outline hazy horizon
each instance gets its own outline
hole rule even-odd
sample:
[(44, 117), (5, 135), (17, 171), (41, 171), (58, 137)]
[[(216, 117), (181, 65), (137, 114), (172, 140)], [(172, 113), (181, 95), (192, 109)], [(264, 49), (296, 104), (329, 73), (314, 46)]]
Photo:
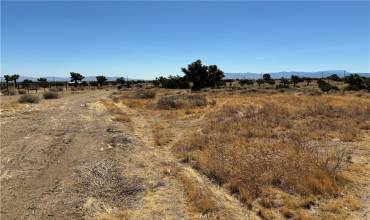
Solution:
[(80, 72), (87, 76), (104, 74), (108, 76), (130, 75), (129, 78), (152, 79), (160, 75), (181, 74), (181, 68), (199, 58), (206, 64), (217, 64), (223, 71), (231, 73), (251, 72), (256, 73), (266, 72), (299, 71), (313, 72), (327, 70), (342, 70), (366, 73), (370, 73), (370, 2), (89, 2), (7, 2), (1, 1), (1, 74), (18, 74), (31, 77), (51, 76), (67, 77), (70, 71)]

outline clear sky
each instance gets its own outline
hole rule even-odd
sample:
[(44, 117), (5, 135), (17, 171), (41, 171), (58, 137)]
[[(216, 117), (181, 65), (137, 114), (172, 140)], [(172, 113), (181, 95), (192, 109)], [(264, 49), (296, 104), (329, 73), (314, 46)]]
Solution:
[(68, 76), (71, 71), (80, 72), (85, 75), (105, 74), (112, 76), (127, 75), (131, 78), (142, 78), (149, 79), (159, 75), (181, 74), (180, 68), (197, 59), (201, 59), (205, 64), (216, 64), (226, 72), (247, 72), (312, 71), (341, 69), (353, 72), (370, 72), (370, 2), (190, 2), (49, 2), (7, 2), (1, 1), (1, 74), (18, 74), (30, 76)]

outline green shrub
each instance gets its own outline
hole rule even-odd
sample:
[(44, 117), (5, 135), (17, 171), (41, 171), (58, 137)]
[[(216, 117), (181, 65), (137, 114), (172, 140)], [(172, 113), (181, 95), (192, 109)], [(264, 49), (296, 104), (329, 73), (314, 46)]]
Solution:
[(321, 91), (326, 92), (332, 90), (339, 90), (337, 86), (332, 85), (328, 83), (323, 80), (319, 80), (317, 81), (318, 87), (319, 87)]
[(43, 95), (44, 99), (57, 99), (59, 96), (57, 92), (49, 91), (45, 92)]
[(34, 95), (29, 94), (25, 94), (21, 96), (20, 97), (18, 100), (19, 103), (38, 103), (39, 101), (39, 97)]
[(253, 85), (254, 84), (253, 80), (245, 79), (241, 79), (239, 82), (241, 86), (248, 85)]
[(345, 81), (348, 85), (346, 88), (346, 90), (352, 90), (356, 91), (364, 89), (368, 89), (366, 90), (370, 91), (370, 79), (365, 77), (361, 77), (360, 75), (356, 74), (351, 74), (351, 75), (346, 77), (345, 80)]

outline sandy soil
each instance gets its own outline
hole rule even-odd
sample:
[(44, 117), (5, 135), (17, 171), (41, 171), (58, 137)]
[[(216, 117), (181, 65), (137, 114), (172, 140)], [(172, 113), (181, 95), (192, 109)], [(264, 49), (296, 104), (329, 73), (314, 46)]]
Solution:
[[(127, 114), (132, 122), (122, 122), (111, 120), (114, 116), (104, 104), (103, 100), (113, 101), (108, 97), (113, 91), (97, 90), (63, 95), (61, 98), (53, 100), (43, 100), (39, 103), (31, 105), (15, 103), (15, 97), (1, 97), (2, 104), (7, 107), (1, 110), (1, 161), (0, 165), (1, 203), (0, 219), (189, 219), (214, 218), (210, 216), (203, 216), (193, 211), (186, 197), (183, 185), (176, 177), (175, 170), (180, 170), (197, 182), (198, 187), (208, 186), (216, 200), (220, 219), (257, 219), (258, 217), (243, 204), (225, 190), (211, 182), (208, 178), (185, 164), (181, 163), (172, 155), (171, 148), (174, 143), (197, 128), (197, 124), (203, 116), (196, 118), (190, 122), (181, 120), (169, 122), (151, 112), (128, 107), (123, 104), (114, 104)], [(358, 183), (353, 190), (361, 193), (361, 200), (363, 207), (352, 216), (356, 219), (370, 219), (370, 213), (370, 170), (369, 139), (365, 139), (353, 152), (353, 163), (368, 167), (358, 177)], [(166, 144), (159, 146), (154, 145), (153, 124), (164, 124), (169, 132), (170, 140)]]
[(125, 218), (130, 211), (130, 219), (169, 219), (188, 218), (181, 188), (173, 177), (162, 172), (170, 162), (153, 149), (151, 143), (151, 134), (145, 121), (139, 114), (131, 113), (135, 124), (134, 128), (123, 123), (113, 121), (100, 101), (110, 94), (106, 91), (98, 91), (67, 95), (59, 99), (49, 101), (44, 100), (38, 104), (30, 106), (23, 106), (19, 111), (2, 113), (1, 124), (1, 219), (83, 219), (102, 218), (106, 216)]

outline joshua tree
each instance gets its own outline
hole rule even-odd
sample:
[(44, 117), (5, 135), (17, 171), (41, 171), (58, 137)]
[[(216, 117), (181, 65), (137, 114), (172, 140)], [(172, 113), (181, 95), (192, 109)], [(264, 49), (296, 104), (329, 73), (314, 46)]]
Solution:
[(192, 85), (192, 90), (199, 90), (206, 87), (212, 87), (221, 84), (224, 76), (224, 73), (215, 65), (207, 66), (202, 64), (201, 60), (197, 60), (191, 64), (189, 64), (187, 68), (181, 68), (185, 75), (184, 78), (185, 81), (192, 82), (193, 86)]
[(17, 80), (18, 80), (20, 76), (17, 74), (12, 75), (11, 77), (14, 82), (14, 86), (15, 88), (19, 88), (17, 85)]
[(288, 87), (289, 82), (287, 78), (286, 80), (283, 76), (280, 80), (280, 82), (284, 87)]
[(260, 87), (260, 85), (264, 83), (264, 80), (263, 79), (259, 79), (256, 81), (259, 87)]
[(8, 95), (9, 95), (9, 87), (8, 84), (9, 86), (9, 81), (12, 81), (12, 77), (9, 75), (4, 75), (4, 78), (6, 82), (6, 86)]
[(44, 88), (44, 93), (45, 91), (45, 90), (48, 86), (48, 82), (46, 78), (38, 78), (37, 80), (40, 86), (40, 87)]
[(262, 77), (264, 81), (268, 83), (268, 81), (269, 83), (271, 79), (271, 75), (267, 73), (265, 75), (264, 73)]
[(102, 75), (100, 76), (96, 76), (97, 81), (99, 86), (102, 87), (103, 85), (107, 80), (108, 79), (104, 76)]
[(78, 81), (80, 81), (84, 79), (85, 77), (79, 73), (71, 72), (70, 73), (71, 77), (71, 81), (74, 82), (75, 87), (77, 87)]
[(24, 81), (23, 79), (22, 86), (23, 88), (26, 87), (29, 94), (30, 85), (34, 82), (31, 80), (25, 79)]
[(120, 77), (116, 79), (117, 83), (119, 83), (121, 85), (125, 84), (126, 81), (124, 77)]
[(293, 75), (292, 74), (291, 79), (293, 83), (293, 86), (296, 86), (297, 83), (301, 81), (299, 80), (301, 80), (299, 76), (295, 75)]

